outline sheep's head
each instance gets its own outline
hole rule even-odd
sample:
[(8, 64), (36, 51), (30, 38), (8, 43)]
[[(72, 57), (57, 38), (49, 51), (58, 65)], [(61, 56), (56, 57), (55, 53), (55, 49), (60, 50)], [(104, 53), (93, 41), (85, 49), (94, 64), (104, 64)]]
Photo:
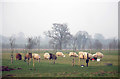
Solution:
[(97, 57), (97, 54), (94, 54), (91, 56), (96, 57)]
[(75, 56), (78, 57), (78, 56), (75, 52)]
[(65, 57), (65, 55), (62, 56)]

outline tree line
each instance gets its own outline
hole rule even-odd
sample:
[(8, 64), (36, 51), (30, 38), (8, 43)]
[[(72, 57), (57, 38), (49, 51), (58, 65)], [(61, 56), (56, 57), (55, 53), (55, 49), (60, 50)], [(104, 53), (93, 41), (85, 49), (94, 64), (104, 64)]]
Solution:
[[(76, 49), (80, 50), (91, 49), (118, 49), (118, 39), (116, 38), (109, 39), (105, 39), (103, 35), (101, 34), (96, 34), (95, 33), (94, 38), (90, 35), (89, 34), (88, 32), (84, 31), (79, 31), (74, 35), (71, 34), (67, 25), (67, 24), (54, 23), (52, 28), (50, 29), (52, 30), (45, 31), (44, 34), (47, 38), (45, 39), (49, 39), (44, 42), (49, 42), (46, 45), (41, 42), (42, 41), (42, 37), (41, 36), (29, 37), (27, 39), (25, 44), (19, 45), (21, 44), (17, 44), (16, 45), (15, 40), (16, 42), (15, 37), (10, 37), (9, 39), (9, 43), (11, 43), (13, 40), (11, 39), (14, 39), (14, 45), (15, 44), (14, 48), (21, 48), (36, 49), (54, 49), (58, 50), (67, 49), (71, 49), (76, 50)], [(2, 48), (10, 48), (10, 44), (7, 44), (2, 43)]]

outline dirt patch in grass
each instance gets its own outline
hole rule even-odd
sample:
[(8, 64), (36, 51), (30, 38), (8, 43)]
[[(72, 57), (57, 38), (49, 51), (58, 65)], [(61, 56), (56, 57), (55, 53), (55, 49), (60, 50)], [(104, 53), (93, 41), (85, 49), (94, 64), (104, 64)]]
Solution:
[(119, 72), (115, 71), (112, 71), (108, 72), (104, 71), (100, 71), (98, 72), (94, 72), (90, 74), (92, 74), (100, 76), (104, 76), (106, 74), (117, 74)]
[(16, 68), (16, 69), (8, 67), (9, 66), (0, 66), (0, 71), (8, 71), (15, 70), (19, 70), (23, 68)]
[(17, 75), (8, 74), (10, 75), (6, 75), (3, 77), (13, 77)]

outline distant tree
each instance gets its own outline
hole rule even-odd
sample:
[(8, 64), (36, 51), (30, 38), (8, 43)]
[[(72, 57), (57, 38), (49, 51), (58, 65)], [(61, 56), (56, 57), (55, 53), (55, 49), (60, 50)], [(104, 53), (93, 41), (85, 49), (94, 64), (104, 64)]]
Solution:
[(89, 34), (89, 37), (87, 41), (87, 45), (89, 50), (90, 48), (90, 52), (91, 54), (91, 50), (93, 49), (93, 41), (91, 40), (93, 40), (91, 36)]
[(80, 31), (76, 33), (77, 41), (78, 50), (79, 49), (85, 49), (86, 44), (89, 38), (89, 34), (85, 31)]
[(9, 39), (11, 51), (11, 63), (13, 63), (13, 55), (15, 44), (15, 37), (11, 36)]
[(76, 51), (77, 47), (77, 39), (79, 39), (75, 36), (72, 37), (73, 51)]
[(103, 35), (99, 33), (97, 33), (94, 35), (94, 39), (102, 40), (105, 39)]
[(26, 48), (29, 50), (29, 53), (30, 51), (36, 44), (36, 39), (32, 38), (33, 37), (28, 37), (27, 42)]
[(49, 41), (49, 46), (56, 50), (57, 52), (57, 48), (59, 48), (58, 42), (56, 40), (52, 39)]
[(113, 38), (111, 42), (109, 44), (109, 49), (114, 49), (114, 50), (118, 48), (118, 46), (117, 39)]
[(39, 37), (35, 37), (34, 41), (36, 42), (37, 49), (40, 49), (41, 37), (42, 36), (37, 36)]
[(45, 32), (45, 35), (51, 38), (52, 41), (53, 39), (52, 44), (56, 44), (55, 45), (53, 45), (58, 47), (58, 49), (62, 50), (62, 46), (68, 42), (71, 37), (71, 35), (68, 28), (67, 24), (62, 24), (54, 23), (51, 31), (50, 29), (48, 32)]
[(102, 43), (98, 40), (96, 39), (94, 43), (94, 48), (97, 49), (102, 49)]

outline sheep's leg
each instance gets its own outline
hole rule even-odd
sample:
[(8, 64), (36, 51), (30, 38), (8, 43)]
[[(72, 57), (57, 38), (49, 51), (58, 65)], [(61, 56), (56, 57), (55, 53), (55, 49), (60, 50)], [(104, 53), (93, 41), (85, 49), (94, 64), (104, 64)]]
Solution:
[(38, 60), (39, 64), (40, 62), (40, 57)]
[(28, 59), (28, 66), (29, 64), (29, 57)]
[(54, 65), (55, 63), (55, 58), (53, 63)]
[(31, 62), (31, 57), (29, 62), (30, 64)]
[(74, 66), (74, 57), (72, 60), (72, 66)]
[(79, 66), (80, 64), (80, 57), (79, 59)]
[(74, 66), (75, 64), (75, 56), (74, 58)]
[(33, 58), (33, 68), (34, 66), (34, 56)]

